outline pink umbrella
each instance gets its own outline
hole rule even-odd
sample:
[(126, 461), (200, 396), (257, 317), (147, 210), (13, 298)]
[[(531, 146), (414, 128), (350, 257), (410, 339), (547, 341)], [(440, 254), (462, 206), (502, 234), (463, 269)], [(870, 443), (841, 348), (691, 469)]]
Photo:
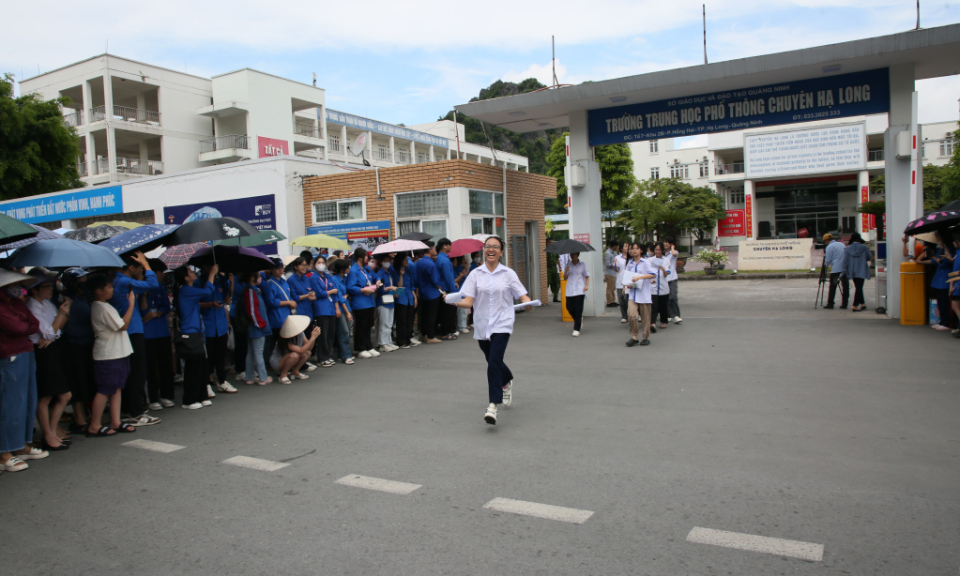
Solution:
[(187, 244), (171, 246), (160, 255), (159, 259), (165, 263), (170, 270), (178, 268), (186, 264), (193, 255), (200, 249), (209, 246), (205, 243), (195, 243), (193, 244)]
[(484, 242), (473, 238), (464, 238), (452, 242), (451, 251), (448, 255), (449, 257), (453, 258), (470, 254), (474, 252), (482, 251)]
[(373, 254), (377, 254), (407, 252), (418, 250), (425, 250), (429, 249), (427, 245), (419, 241), (403, 239), (398, 239), (378, 246), (373, 252)]

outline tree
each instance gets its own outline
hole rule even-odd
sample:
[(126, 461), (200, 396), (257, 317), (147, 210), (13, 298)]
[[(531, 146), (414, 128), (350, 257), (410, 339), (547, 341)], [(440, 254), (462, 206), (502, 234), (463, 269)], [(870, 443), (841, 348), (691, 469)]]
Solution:
[[(624, 207), (624, 202), (633, 192), (636, 182), (633, 172), (633, 162), (630, 147), (625, 144), (615, 144), (594, 147), (595, 160), (599, 165), (601, 177), (601, 208), (605, 211), (619, 210)], [(556, 178), (558, 199), (561, 205), (567, 205), (567, 192), (564, 176), (564, 168), (566, 164), (565, 138), (569, 133), (565, 133), (554, 141), (547, 158), (548, 169), (547, 175)]]
[(626, 199), (626, 209), (618, 220), (646, 238), (655, 233), (660, 237), (668, 235), (677, 236), (679, 231), (684, 228), (694, 229), (699, 239), (703, 239), (707, 231), (715, 227), (718, 220), (726, 216), (722, 197), (708, 188), (697, 188), (676, 178), (643, 180), (637, 183), (633, 193)]
[(14, 97), (12, 74), (5, 74), (0, 83), (0, 198), (9, 199), (35, 195), (84, 186), (77, 173), (77, 160), (80, 154), (76, 131), (64, 123), (61, 106), (69, 105), (70, 99), (63, 97), (45, 102), (37, 95)]
[(672, 187), (668, 192), (671, 202), (671, 207), (686, 213), (688, 217), (682, 222), (682, 227), (692, 229), (700, 240), (704, 239), (705, 234), (716, 226), (717, 221), (726, 217), (726, 213), (723, 196), (707, 187), (696, 187), (679, 181), (677, 186)]

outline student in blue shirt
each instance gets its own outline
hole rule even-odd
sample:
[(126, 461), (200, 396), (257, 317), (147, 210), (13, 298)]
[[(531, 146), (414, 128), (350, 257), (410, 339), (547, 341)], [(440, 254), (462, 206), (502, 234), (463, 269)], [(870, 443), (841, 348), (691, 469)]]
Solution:
[[(436, 248), (437, 252), (436, 263), (440, 279), (441, 289), (444, 294), (457, 292), (459, 288), (453, 266), (448, 254), (451, 249), (451, 241), (447, 238), (441, 238), (437, 243)], [(438, 314), (439, 332), (442, 340), (457, 340), (457, 307), (441, 301), (439, 305)]]
[(325, 260), (318, 256), (315, 266), (315, 273), (310, 277), (311, 286), (317, 297), (313, 302), (313, 310), (315, 325), (322, 329), (317, 341), (316, 352), (318, 361), (322, 367), (329, 367), (334, 365), (333, 354), (336, 332), (336, 308), (339, 290), (335, 285), (332, 275), (327, 272), (327, 265)]
[(272, 383), (272, 378), (268, 376), (264, 359), (264, 344), (267, 334), (272, 334), (271, 326), (267, 320), (268, 316), (260, 285), (262, 281), (260, 273), (256, 271), (239, 274), (239, 282), (241, 290), (235, 303), (239, 318), (246, 319), (248, 348), (246, 380), (247, 385), (257, 384), (262, 386)]
[(313, 303), (316, 299), (316, 294), (312, 289), (308, 275), (308, 263), (304, 258), (299, 257), (290, 264), (290, 268), (293, 273), (286, 279), (290, 288), (291, 295), (297, 303), (296, 314), (306, 316), (312, 320), (313, 318)]
[(270, 276), (262, 282), (261, 287), (264, 298), (271, 330), (271, 334), (265, 336), (264, 347), (264, 358), (265, 364), (269, 365), (269, 360), (279, 336), (280, 328), (290, 314), (296, 312), (298, 305), (291, 293), (290, 287), (284, 276), (284, 264), (279, 258), (272, 258), (273, 266), (269, 272)]
[(379, 269), (376, 275), (380, 285), (377, 294), (377, 326), (379, 352), (389, 352), (399, 349), (398, 345), (393, 344), (392, 333), (394, 321), (396, 294), (399, 277), (397, 271), (393, 266), (394, 254), (378, 255)]
[(336, 306), (336, 328), (335, 332), (336, 344), (336, 351), (339, 357), (345, 364), (350, 365), (354, 364), (350, 340), (350, 328), (353, 318), (348, 302), (346, 288), (346, 277), (351, 267), (348, 260), (338, 258), (333, 263), (333, 280), (338, 292), (338, 300)]
[(239, 324), (237, 312), (240, 307), (237, 304), (241, 301), (241, 297), (243, 288), (240, 278), (235, 274), (228, 274), (227, 277), (231, 296), (230, 300), (231, 304), (229, 308), (229, 323), (234, 332), (234, 349), (233, 356), (234, 368), (237, 380), (246, 380), (247, 335), (242, 332), (244, 328)]
[(440, 291), (441, 279), (434, 259), (437, 255), (436, 249), (432, 241), (428, 240), (424, 242), (430, 250), (417, 261), (416, 268), (417, 284), (419, 293), (418, 297), (419, 329), (426, 343), (433, 344), (442, 342), (437, 337), (437, 318), (439, 307), (442, 301)]
[[(215, 384), (219, 391), (227, 393), (236, 393), (237, 389), (227, 382), (226, 364), (227, 346), (229, 330), (229, 320), (228, 311), (224, 306), (229, 304), (230, 286), (225, 276), (219, 274), (214, 277), (213, 284), (215, 288), (214, 293), (201, 300), (200, 308), (204, 326), (208, 363), (208, 372), (210, 381), (208, 385), (208, 395), (211, 399), (216, 396), (212, 388)], [(201, 288), (204, 284), (203, 280), (197, 280), (196, 287)], [(204, 267), (201, 271), (202, 275), (208, 270)]]
[(147, 359), (147, 385), (151, 411), (174, 407), (174, 377), (172, 353), (172, 342), (167, 318), (171, 308), (170, 298), (163, 283), (167, 267), (160, 259), (150, 259), (149, 263), (158, 280), (158, 287), (150, 290), (139, 298), (144, 330), (144, 335)]
[[(197, 281), (197, 275), (189, 267), (181, 267), (174, 271), (175, 284), (174, 293), (174, 302), (179, 324), (180, 333), (199, 337), (205, 333), (200, 310), (201, 300), (213, 296), (215, 289), (213, 282), (219, 268), (215, 265), (207, 272), (206, 281), (200, 288), (194, 285)], [(182, 408), (193, 410), (212, 405), (206, 389), (207, 362), (203, 355), (184, 358), (184, 371)]]
[(356, 249), (354, 253), (354, 262), (347, 277), (346, 287), (351, 299), (351, 307), (355, 318), (354, 335), (354, 345), (359, 357), (364, 358), (375, 357), (381, 355), (374, 347), (371, 338), (371, 332), (375, 324), (376, 301), (375, 295), (379, 287), (377, 277), (369, 267), (369, 255), (363, 247)]
[[(142, 319), (139, 313), (139, 306), (135, 306), (127, 332), (134, 352), (130, 358), (130, 370), (121, 399), (123, 412), (131, 416), (125, 422), (137, 426), (153, 425), (160, 422), (159, 418), (153, 417), (146, 413), (148, 408), (145, 390), (147, 377), (146, 372), (147, 361)], [(128, 309), (128, 296), (131, 291), (138, 297), (150, 290), (159, 286), (155, 273), (151, 270), (146, 257), (138, 250), (133, 255), (124, 257), (125, 266), (121, 270), (116, 272), (113, 280), (114, 294), (109, 302), (122, 318)]]
[(948, 229), (936, 233), (939, 241), (935, 256), (931, 259), (937, 266), (931, 282), (931, 287), (935, 292), (940, 318), (939, 323), (933, 327), (937, 330), (948, 331), (952, 329), (952, 313), (950, 293), (947, 282), (949, 274), (953, 269), (955, 254), (953, 242)]
[(396, 285), (394, 314), (397, 334), (396, 343), (401, 348), (407, 349), (413, 346), (419, 345), (419, 341), (413, 342), (412, 336), (413, 332), (414, 315), (416, 307), (416, 284), (412, 271), (414, 267), (410, 258), (401, 256), (395, 259)]

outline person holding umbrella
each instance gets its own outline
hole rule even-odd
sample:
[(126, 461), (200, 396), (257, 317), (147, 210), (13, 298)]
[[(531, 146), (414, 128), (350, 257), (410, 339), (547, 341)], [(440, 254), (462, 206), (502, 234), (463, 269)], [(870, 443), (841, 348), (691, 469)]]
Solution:
[(572, 252), (570, 256), (570, 260), (564, 268), (563, 279), (567, 281), (565, 294), (567, 310), (574, 319), (573, 337), (579, 337), (582, 326), (582, 319), (585, 295), (589, 288), (589, 272), (585, 264), (579, 260), (580, 252)]
[[(208, 361), (209, 382), (207, 386), (207, 394), (210, 399), (215, 398), (214, 384), (220, 392), (235, 394), (238, 390), (227, 381), (226, 361), (229, 332), (229, 315), (225, 305), (229, 305), (230, 286), (228, 281), (222, 274), (216, 274), (213, 281), (214, 289), (213, 293), (201, 299), (200, 308), (204, 328)], [(201, 277), (206, 276), (212, 266), (205, 265), (201, 267)], [(198, 277), (194, 286), (203, 289), (205, 281)]]
[[(504, 362), (505, 353), (513, 329), (515, 317), (513, 300), (518, 299), (523, 303), (531, 301), (525, 288), (514, 271), (499, 262), (505, 244), (498, 236), (489, 236), (484, 244), (484, 265), (468, 275), (459, 293), (462, 299), (454, 305), (467, 310), (474, 306), (474, 337), (483, 352), (488, 365), (487, 370), (489, 404), (484, 415), (485, 422), (494, 426), (497, 422), (499, 403), (509, 408), (513, 402), (513, 374)], [(450, 295), (455, 299), (458, 295)]]
[(354, 253), (355, 262), (351, 268), (346, 283), (347, 290), (350, 296), (353, 313), (356, 319), (354, 330), (354, 342), (358, 355), (362, 358), (368, 358), (380, 356), (379, 352), (375, 350), (371, 338), (371, 332), (375, 323), (376, 303), (375, 294), (382, 284), (368, 266), (369, 256), (366, 250), (362, 247), (356, 249)]
[(152, 410), (174, 407), (174, 367), (172, 353), (172, 341), (168, 321), (168, 315), (171, 309), (170, 299), (166, 288), (163, 283), (164, 277), (167, 267), (160, 259), (150, 259), (149, 263), (157, 278), (159, 285), (140, 298), (140, 306), (144, 327), (144, 340), (147, 351), (147, 383), (149, 407)]
[(415, 271), (417, 282), (419, 306), (419, 329), (426, 344), (434, 344), (443, 342), (437, 336), (436, 332), (438, 311), (442, 302), (441, 295), (441, 279), (434, 259), (437, 253), (433, 242), (429, 240), (423, 240), (428, 247), (428, 252), (417, 261)]
[[(200, 307), (201, 300), (212, 297), (215, 290), (214, 282), (219, 268), (214, 265), (209, 268), (206, 279), (201, 288), (197, 286), (197, 274), (190, 268), (185, 266), (174, 270), (174, 309), (176, 310), (181, 338), (186, 335), (202, 342), (204, 337), (204, 330)], [(207, 392), (205, 383), (208, 365), (202, 348), (194, 354), (184, 355), (178, 343), (178, 355), (184, 362), (184, 368), (182, 408), (193, 410), (212, 405)]]

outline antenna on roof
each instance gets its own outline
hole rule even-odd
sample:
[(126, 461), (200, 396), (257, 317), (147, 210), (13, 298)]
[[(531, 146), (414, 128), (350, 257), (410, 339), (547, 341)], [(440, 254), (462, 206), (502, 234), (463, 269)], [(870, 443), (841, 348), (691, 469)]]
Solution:
[(317, 74), (314, 72), (312, 76), (313, 76), (313, 86), (316, 87), (317, 85)]
[(705, 14), (705, 4), (703, 4), (703, 33), (704, 55), (704, 64), (708, 64), (707, 53), (706, 33)]
[(559, 84), (558, 79), (556, 74), (555, 61), (556, 60), (555, 55), (555, 38), (552, 34), (551, 38), (552, 56), (552, 68), (553, 86), (558, 86)]
[(916, 4), (917, 6), (917, 20), (916, 29), (919, 30), (920, 28), (920, 0), (917, 0)]

